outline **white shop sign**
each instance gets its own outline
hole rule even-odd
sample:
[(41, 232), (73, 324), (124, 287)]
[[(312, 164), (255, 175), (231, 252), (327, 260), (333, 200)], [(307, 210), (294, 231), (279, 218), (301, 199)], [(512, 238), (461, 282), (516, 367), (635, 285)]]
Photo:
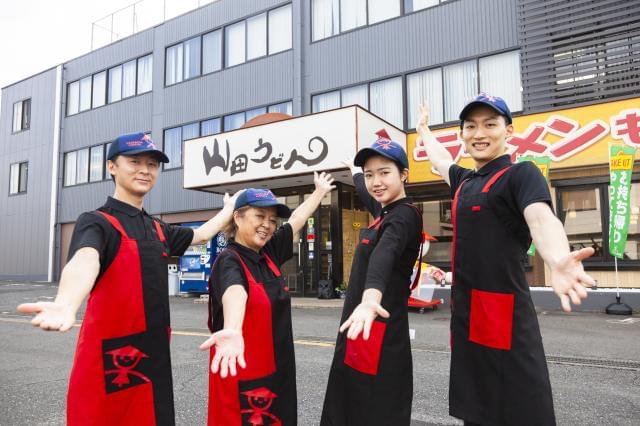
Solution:
[[(339, 109), (236, 130), (186, 141), (184, 145), (184, 187), (188, 189), (198, 189), (216, 192), (234, 191), (243, 187), (258, 186), (273, 188), (291, 187), (312, 184), (313, 171), (334, 171), (345, 168), (340, 162), (350, 156), (354, 156), (359, 148), (373, 143), (377, 138), (376, 133), (384, 129), (392, 139), (406, 147), (406, 136), (404, 132), (357, 106), (352, 106)], [(351, 175), (346, 173), (334, 173), (336, 178), (347, 183), (351, 183)]]

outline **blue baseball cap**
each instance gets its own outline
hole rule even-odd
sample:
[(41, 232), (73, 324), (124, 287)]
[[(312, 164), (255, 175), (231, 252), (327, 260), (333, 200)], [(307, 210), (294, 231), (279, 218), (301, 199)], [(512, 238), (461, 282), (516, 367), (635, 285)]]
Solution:
[(278, 217), (287, 218), (291, 216), (291, 210), (285, 205), (278, 202), (274, 194), (268, 189), (247, 188), (243, 193), (239, 195), (235, 202), (234, 211), (245, 206), (262, 207), (270, 207), (275, 206), (276, 208)]
[(147, 152), (155, 154), (162, 163), (169, 163), (169, 158), (160, 150), (156, 146), (149, 136), (144, 133), (140, 132), (138, 133), (128, 134), (120, 136), (113, 141), (109, 148), (107, 155), (107, 160), (112, 160), (115, 156), (120, 155), (130, 156)]
[(366, 147), (359, 150), (354, 159), (354, 165), (356, 166), (363, 167), (368, 158), (374, 155), (380, 155), (389, 159), (399, 164), (408, 169), (409, 167), (407, 155), (403, 147), (398, 143), (390, 139), (386, 131), (383, 130), (377, 133), (379, 137), (370, 147)]
[(459, 118), (461, 121), (460, 125), (462, 129), (464, 120), (470, 111), (475, 107), (481, 105), (487, 106), (493, 109), (501, 115), (505, 117), (507, 124), (512, 124), (512, 115), (504, 99), (482, 92), (469, 101), (464, 107), (460, 113)]

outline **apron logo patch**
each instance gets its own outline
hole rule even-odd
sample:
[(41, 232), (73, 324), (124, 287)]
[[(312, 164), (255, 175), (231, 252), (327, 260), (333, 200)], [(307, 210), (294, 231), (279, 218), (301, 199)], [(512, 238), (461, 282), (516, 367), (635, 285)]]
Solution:
[[(281, 426), (282, 424), (281, 420), (268, 411), (277, 395), (265, 387), (261, 387), (243, 392), (241, 393), (247, 397), (247, 404), (252, 408), (241, 410), (241, 414), (250, 414), (248, 421), (249, 424), (257, 426), (267, 424)], [(264, 423), (265, 416), (269, 420), (268, 423)]]
[(150, 357), (132, 345), (127, 345), (120, 348), (108, 351), (103, 354), (105, 369), (105, 382), (107, 393), (123, 390), (133, 386), (150, 382), (150, 379), (136, 369), (143, 359)]

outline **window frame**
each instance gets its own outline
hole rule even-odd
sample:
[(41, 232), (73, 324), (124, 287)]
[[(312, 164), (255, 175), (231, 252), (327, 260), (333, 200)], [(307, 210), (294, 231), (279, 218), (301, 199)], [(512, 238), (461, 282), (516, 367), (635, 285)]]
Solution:
[[(614, 258), (609, 252), (608, 246), (609, 238), (609, 204), (608, 187), (610, 182), (608, 176), (592, 177), (551, 181), (551, 186), (555, 188), (555, 197), (556, 215), (561, 222), (564, 230), (565, 216), (562, 200), (562, 193), (579, 190), (592, 189), (598, 189), (599, 198), (601, 209), (600, 214), (600, 218), (602, 226), (602, 256), (596, 259), (588, 258), (582, 262), (586, 271), (592, 270), (595, 271), (600, 270), (611, 271), (615, 269), (615, 263)], [(617, 259), (618, 270), (637, 270), (640, 265), (640, 259), (634, 260)], [(640, 184), (640, 173), (632, 173), (631, 180), (631, 184)]]
[[(28, 167), (29, 161), (27, 160), (15, 162), (10, 164), (9, 171), (9, 175), (8, 184), (9, 182), (8, 195), (10, 197), (23, 195), (28, 192), (28, 181), (29, 183), (28, 174)], [(17, 166), (17, 180), (16, 185), (17, 191), (12, 193), (12, 170), (14, 166)], [(21, 190), (22, 184), (22, 178), (21, 180), (23, 165), (26, 169), (26, 174), (24, 186), (24, 190)]]
[[(30, 130), (31, 116), (31, 104), (32, 106), (31, 98), (25, 98), (17, 101), (12, 104), (12, 130), (11, 134), (15, 134)], [(16, 129), (16, 106), (20, 105), (19, 121), (19, 125)], [(29, 116), (25, 120), (25, 115)], [(28, 105), (28, 108), (25, 107)], [(28, 110), (28, 113), (25, 112)]]

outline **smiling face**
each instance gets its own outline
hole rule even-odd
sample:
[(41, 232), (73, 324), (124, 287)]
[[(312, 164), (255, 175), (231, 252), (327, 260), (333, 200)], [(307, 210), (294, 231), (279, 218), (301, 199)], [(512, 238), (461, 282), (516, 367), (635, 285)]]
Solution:
[(465, 144), (466, 151), (474, 160), (476, 165), (476, 169), (479, 169), (494, 159), (504, 154), (506, 150), (505, 143), (506, 139), (512, 136), (513, 132), (513, 124), (507, 125), (504, 117), (500, 115), (492, 108), (485, 106), (479, 106), (472, 109), (465, 118), (460, 135)]
[(144, 153), (131, 156), (120, 155), (113, 161), (108, 161), (108, 167), (109, 173), (113, 176), (118, 190), (122, 190), (135, 197), (142, 197), (152, 189), (156, 182), (159, 171), (159, 159), (153, 154)]
[(255, 251), (259, 251), (271, 238), (276, 230), (277, 222), (277, 212), (276, 207), (251, 207), (246, 210), (234, 212), (234, 221), (237, 227), (235, 234), (235, 241), (240, 244)]
[(393, 202), (406, 197), (404, 185), (408, 175), (408, 170), (404, 169), (401, 173), (396, 163), (379, 155), (375, 155), (368, 158), (363, 166), (366, 187), (370, 195), (376, 199), (383, 207)]

